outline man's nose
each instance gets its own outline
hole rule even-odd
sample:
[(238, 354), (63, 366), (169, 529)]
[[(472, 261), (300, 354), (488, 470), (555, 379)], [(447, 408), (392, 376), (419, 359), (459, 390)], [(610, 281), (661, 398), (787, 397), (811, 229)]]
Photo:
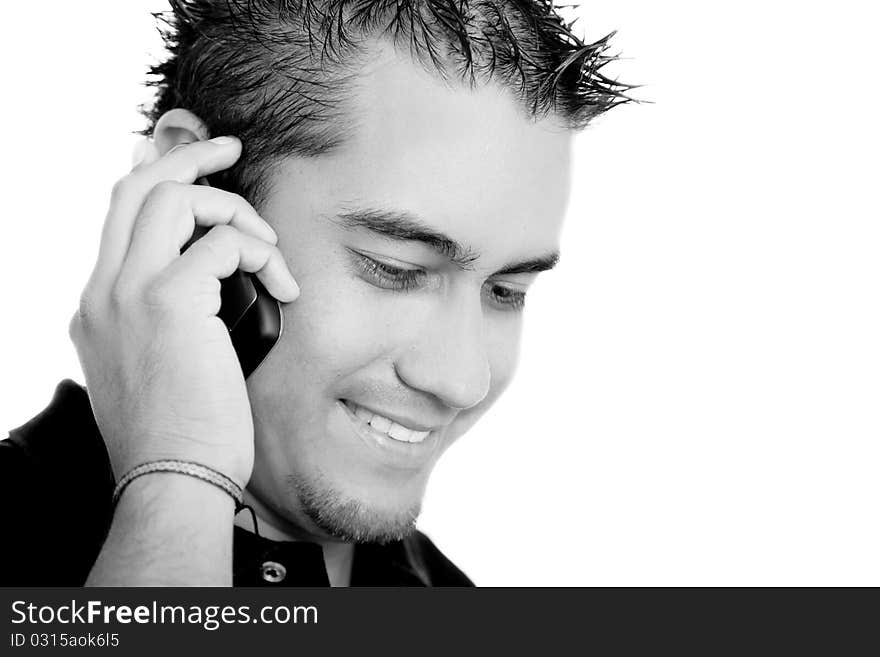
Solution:
[(396, 361), (395, 368), (399, 377), (407, 386), (435, 396), (446, 406), (460, 410), (475, 406), (486, 397), (489, 391), (491, 373), (485, 341), (482, 307), (461, 308), (459, 312), (437, 312), (427, 321), (422, 324), (420, 333)]

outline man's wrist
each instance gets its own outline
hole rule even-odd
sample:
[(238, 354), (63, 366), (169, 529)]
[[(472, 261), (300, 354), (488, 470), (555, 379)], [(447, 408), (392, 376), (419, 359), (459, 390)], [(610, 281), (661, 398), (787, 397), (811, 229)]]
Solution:
[(109, 533), (98, 559), (89, 576), (87, 585), (110, 586), (227, 586), (231, 584), (232, 535), (234, 508), (233, 498), (209, 482), (175, 472), (156, 472), (139, 477), (131, 482), (118, 501)]
[(112, 501), (115, 506), (126, 488), (135, 480), (146, 475), (165, 472), (176, 473), (192, 477), (211, 484), (223, 491), (232, 498), (237, 510), (243, 503), (243, 489), (234, 481), (224, 474), (201, 463), (176, 459), (164, 459), (162, 460), (148, 461), (132, 468), (119, 479), (113, 493)]
[(235, 507), (235, 503), (231, 496), (211, 483), (182, 473), (162, 471), (144, 474), (131, 481), (122, 493), (117, 504), (117, 512), (126, 512), (137, 509), (156, 511), (170, 510), (183, 513), (190, 509), (202, 512), (210, 510), (223, 512), (227, 508), (231, 516)]

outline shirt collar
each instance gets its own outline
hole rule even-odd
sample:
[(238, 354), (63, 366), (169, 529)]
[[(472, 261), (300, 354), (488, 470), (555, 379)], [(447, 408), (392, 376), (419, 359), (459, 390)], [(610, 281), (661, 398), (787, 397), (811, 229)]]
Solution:
[[(278, 541), (259, 536), (239, 526), (235, 526), (233, 549), (233, 583), (237, 586), (329, 586), (322, 548), (319, 544), (302, 541)], [(383, 544), (364, 543), (355, 545), (351, 579), (351, 586), (428, 586), (430, 582), (425, 567), (421, 565), (418, 552), (408, 539)]]

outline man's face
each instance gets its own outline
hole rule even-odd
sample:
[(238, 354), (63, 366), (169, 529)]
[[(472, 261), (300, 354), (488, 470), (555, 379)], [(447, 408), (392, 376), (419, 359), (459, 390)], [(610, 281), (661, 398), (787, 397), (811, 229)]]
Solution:
[(255, 422), (256, 456), (250, 490), (276, 521), (291, 523), (304, 535), (355, 540), (384, 540), (406, 533), (417, 515), (428, 478), (437, 458), (495, 402), (514, 374), (522, 323), (522, 293), (555, 255), (568, 192), (570, 133), (548, 121), (535, 123), (524, 117), (511, 97), (495, 87), (449, 88), (415, 64), (386, 50), (359, 77), (360, 83), (350, 104), (353, 134), (334, 154), (309, 159), (291, 158), (274, 172), (272, 190), (261, 213), (279, 233), (279, 246), (301, 287), (300, 299), (284, 306), (284, 333), (272, 352), (247, 382)]

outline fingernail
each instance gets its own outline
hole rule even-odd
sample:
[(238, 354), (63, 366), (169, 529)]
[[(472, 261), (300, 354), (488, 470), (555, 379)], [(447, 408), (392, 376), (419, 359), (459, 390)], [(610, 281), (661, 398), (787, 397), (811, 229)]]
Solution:
[(298, 284), (290, 273), (290, 281), (291, 297), (290, 301), (293, 301), (300, 296), (300, 289)]
[(216, 144), (220, 145), (224, 145), (232, 143), (235, 140), (231, 137), (227, 136), (220, 136), (210, 139), (209, 141)]

